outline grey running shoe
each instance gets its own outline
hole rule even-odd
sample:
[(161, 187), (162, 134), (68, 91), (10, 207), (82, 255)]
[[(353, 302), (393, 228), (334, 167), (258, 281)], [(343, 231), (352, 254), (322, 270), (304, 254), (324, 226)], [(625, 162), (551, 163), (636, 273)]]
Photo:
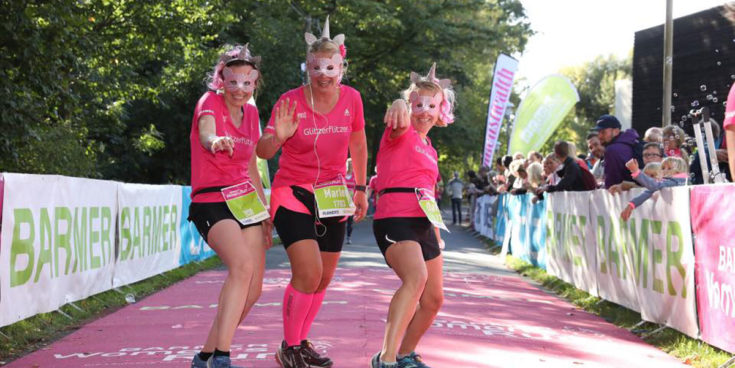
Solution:
[(300, 346), (301, 347), (300, 352), (303, 359), (310, 367), (314, 367), (327, 368), (332, 367), (333, 363), (330, 358), (325, 356), (321, 356), (314, 348), (312, 343), (307, 340), (302, 340)]
[(197, 352), (192, 360), (190, 368), (207, 368), (207, 361), (202, 360)]
[(372, 358), (370, 367), (373, 368), (397, 368), (401, 366), (397, 363), (391, 363), (390, 365), (380, 361), (380, 352), (377, 352)]
[(398, 368), (431, 368), (424, 363), (420, 355), (415, 353), (416, 352), (411, 352), (408, 356), (398, 359)]
[(309, 368), (309, 366), (304, 360), (301, 353), (301, 346), (288, 346), (284, 340), (280, 347), (276, 353), (275, 358), (278, 364), (283, 368)]

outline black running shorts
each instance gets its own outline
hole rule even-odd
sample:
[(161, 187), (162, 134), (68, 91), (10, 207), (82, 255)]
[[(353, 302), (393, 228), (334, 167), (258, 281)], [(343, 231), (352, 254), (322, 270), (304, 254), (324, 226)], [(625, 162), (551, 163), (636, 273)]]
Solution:
[(428, 261), (439, 256), (441, 252), (435, 232), (434, 227), (426, 217), (393, 217), (374, 220), (373, 225), (373, 232), (379, 247), (384, 257), (388, 247), (397, 242), (404, 241), (414, 241), (420, 243), (424, 260)]
[(188, 220), (193, 222), (201, 236), (208, 242), (208, 233), (214, 224), (222, 220), (230, 219), (235, 221), (240, 227), (242, 229), (253, 226), (259, 226), (261, 222), (245, 225), (236, 220), (234, 216), (227, 206), (225, 202), (204, 202), (200, 203), (194, 202), (190, 203)]
[(283, 244), (285, 249), (294, 243), (301, 240), (309, 239), (317, 241), (320, 251), (325, 252), (341, 252), (344, 240), (346, 229), (346, 222), (343, 217), (333, 217), (321, 219), (317, 219), (315, 215), (315, 201), (313, 193), (297, 186), (291, 186), (295, 198), (304, 204), (311, 214), (306, 214), (290, 210), (282, 206), (276, 211), (274, 218), (274, 226)]

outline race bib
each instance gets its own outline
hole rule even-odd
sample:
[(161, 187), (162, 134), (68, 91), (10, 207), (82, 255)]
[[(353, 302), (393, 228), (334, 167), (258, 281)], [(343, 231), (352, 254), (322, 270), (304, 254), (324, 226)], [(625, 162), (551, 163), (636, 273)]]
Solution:
[(416, 193), (417, 199), (421, 208), (431, 223), (438, 228), (450, 232), (446, 226), (443, 222), (440, 210), (437, 205), (432, 190), (423, 188), (416, 188)]
[(259, 197), (255, 188), (251, 182), (247, 181), (239, 184), (221, 189), (221, 192), (229, 209), (235, 218), (243, 225), (247, 225), (259, 222), (269, 217), (268, 212)]
[(354, 214), (355, 210), (355, 206), (350, 195), (343, 177), (340, 174), (337, 178), (331, 181), (320, 183), (314, 186), (314, 192), (318, 214), (319, 218), (324, 218), (342, 216), (350, 216)]

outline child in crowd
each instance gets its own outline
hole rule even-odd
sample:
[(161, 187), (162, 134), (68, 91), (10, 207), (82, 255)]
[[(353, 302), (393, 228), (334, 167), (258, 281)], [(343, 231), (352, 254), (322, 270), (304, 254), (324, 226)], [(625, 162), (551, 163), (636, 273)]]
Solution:
[(689, 162), (689, 157), (685, 147), (683, 147), (686, 141), (686, 134), (680, 127), (673, 125), (669, 125), (663, 129), (663, 140), (665, 157), (681, 157), (685, 162)]
[(651, 162), (647, 164), (646, 164), (643, 170), (644, 173), (651, 178), (657, 181), (661, 181), (663, 177), (662, 175), (661, 168), (661, 163), (655, 162)]
[(667, 157), (662, 162), (660, 167), (663, 178), (661, 181), (657, 181), (639, 170), (637, 161), (634, 159), (629, 160), (626, 165), (635, 181), (641, 185), (647, 188), (644, 192), (632, 199), (626, 207), (621, 213), (621, 218), (626, 222), (631, 215), (633, 210), (638, 207), (649, 198), (657, 191), (663, 188), (686, 185), (688, 178), (688, 167), (686, 162), (680, 157)]

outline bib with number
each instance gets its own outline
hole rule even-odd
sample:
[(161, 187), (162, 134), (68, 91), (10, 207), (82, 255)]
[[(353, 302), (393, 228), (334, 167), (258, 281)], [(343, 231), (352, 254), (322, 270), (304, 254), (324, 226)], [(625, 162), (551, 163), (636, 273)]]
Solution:
[(342, 216), (350, 216), (354, 214), (355, 210), (355, 206), (350, 195), (343, 177), (340, 174), (336, 179), (326, 182), (320, 183), (314, 186), (314, 192), (318, 214), (319, 218), (324, 218)]
[(229, 209), (235, 218), (243, 225), (253, 224), (268, 218), (269, 214), (258, 195), (256, 190), (251, 182), (247, 181), (239, 184), (221, 189), (221, 192)]
[(432, 190), (423, 188), (416, 188), (416, 193), (417, 199), (421, 208), (431, 223), (438, 228), (442, 229), (448, 232), (450, 232), (446, 226), (443, 222), (440, 210), (437, 205)]

